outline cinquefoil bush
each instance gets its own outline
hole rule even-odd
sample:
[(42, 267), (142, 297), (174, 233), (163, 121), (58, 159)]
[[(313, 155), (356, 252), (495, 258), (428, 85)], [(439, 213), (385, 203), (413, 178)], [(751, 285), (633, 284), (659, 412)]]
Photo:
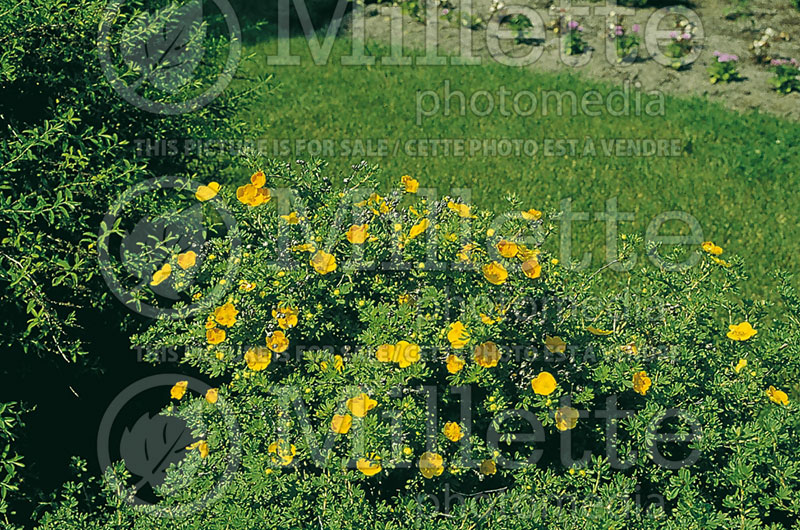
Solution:
[[(170, 520), (127, 503), (121, 465), (108, 472), (89, 512), (76, 510), (78, 484), (67, 485), (60, 504), (41, 517), (41, 529), (103, 528), (172, 529), (363, 528), (791, 528), (799, 512), (800, 433), (797, 412), (798, 334), (800, 303), (784, 281), (785, 320), (767, 322), (765, 303), (738, 300), (741, 264), (712, 242), (663, 258), (700, 260), (681, 271), (643, 270), (624, 275), (617, 291), (591, 294), (597, 272), (576, 270), (560, 262), (549, 246), (558, 216), (510, 201), (508, 212), (499, 215), (471, 207), (458, 197), (437, 197), (411, 176), (399, 179), (398, 188), (381, 195), (369, 187), (372, 168), (357, 167), (344, 189), (332, 188), (318, 163), (284, 166), (264, 162), (237, 187), (222, 187), (218, 194), (201, 188), (200, 199), (226, 205), (238, 220), (242, 251), (232, 259), (228, 240), (210, 241), (200, 252), (178, 254), (153, 272), (153, 283), (182, 282), (182, 274), (195, 268), (191, 297), (197, 304), (224, 279), (228, 297), (183, 321), (161, 320), (135, 340), (155, 353), (162, 347), (186, 345), (185, 361), (221, 383), (204, 394), (185, 381), (176, 381), (163, 413), (183, 416), (199, 438), (181, 464), (171, 469), (159, 509), (176, 510), (214, 490), (219, 496), (200, 511)], [(623, 255), (641, 246), (633, 237), (624, 239)], [(234, 435), (217, 412), (239, 423)], [(225, 280), (230, 262), (238, 267), (234, 281)]]

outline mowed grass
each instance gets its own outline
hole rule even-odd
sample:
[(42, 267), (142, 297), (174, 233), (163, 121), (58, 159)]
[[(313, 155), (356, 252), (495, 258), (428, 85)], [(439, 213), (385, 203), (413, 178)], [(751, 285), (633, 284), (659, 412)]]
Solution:
[[(526, 207), (555, 212), (570, 198), (573, 211), (588, 212), (592, 221), (575, 222), (573, 256), (577, 259), (587, 251), (593, 252), (592, 267), (599, 268), (605, 263), (605, 222), (594, 220), (614, 198), (619, 211), (633, 214), (632, 222), (620, 222), (620, 232), (644, 235), (645, 228), (662, 212), (685, 212), (698, 220), (704, 237), (723, 247), (726, 254), (743, 256), (752, 275), (748, 294), (774, 299), (769, 272), (776, 268), (796, 270), (800, 248), (800, 125), (757, 113), (741, 115), (699, 99), (666, 98), (663, 116), (631, 111), (623, 116), (612, 116), (605, 110), (598, 116), (555, 112), (555, 98), (547, 115), (539, 108), (529, 116), (500, 112), (499, 89), (506, 87), (506, 110), (513, 110), (513, 96), (526, 90), (540, 97), (542, 91), (574, 91), (579, 102), (587, 90), (605, 93), (620, 88), (591, 82), (571, 73), (552, 75), (486, 62), (480, 66), (386, 66), (379, 60), (372, 66), (342, 65), (341, 57), (352, 53), (350, 40), (338, 38), (325, 65), (314, 65), (304, 38), (292, 38), (291, 50), (302, 58), (299, 66), (268, 66), (266, 57), (277, 54), (277, 41), (269, 40), (247, 47), (256, 56), (245, 68), (245, 73), (273, 73), (278, 88), (244, 116), (268, 152), (286, 160), (309, 159), (313, 153), (328, 161), (332, 176), (346, 177), (352, 165), (364, 160), (380, 165), (383, 190), (396, 186), (401, 175), (409, 174), (446, 195), (454, 189), (470, 189), (471, 203), (499, 210), (507, 207), (504, 197), (514, 192)], [(419, 153), (420, 139), (432, 149), (429, 139), (534, 139), (539, 149), (535, 155), (486, 156), (483, 152), (462, 155)], [(603, 151), (613, 139), (665, 139), (679, 141), (680, 156), (619, 156)], [(417, 102), (422, 92), (431, 90), (439, 95), (440, 111), (418, 123)], [(469, 98), (479, 90), (491, 93), (496, 109), (482, 117), (469, 111)], [(544, 153), (545, 142), (561, 139), (577, 141), (577, 152)], [(444, 113), (444, 84), (466, 96), (467, 112), (462, 116), (459, 99), (452, 99), (449, 116)], [(687, 232), (682, 222), (664, 224), (662, 233)], [(368, 43), (368, 52), (378, 57), (390, 54), (388, 48)], [(597, 153), (583, 152), (586, 136), (593, 139)], [(478, 96), (475, 107), (485, 111), (487, 96)], [(434, 96), (425, 95), (425, 109), (433, 109)], [(314, 149), (288, 152), (298, 145), (297, 141)], [(648, 262), (642, 247), (638, 264)], [(521, 99), (521, 109), (527, 110), (530, 99)], [(642, 103), (653, 99), (645, 94)]]

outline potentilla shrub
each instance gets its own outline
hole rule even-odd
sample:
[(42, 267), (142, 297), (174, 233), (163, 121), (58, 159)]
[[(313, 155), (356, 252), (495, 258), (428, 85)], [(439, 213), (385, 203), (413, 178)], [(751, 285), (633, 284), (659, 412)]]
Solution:
[[(563, 264), (549, 244), (558, 228), (557, 215), (511, 199), (507, 212), (480, 211), (457, 196), (438, 196), (421, 177), (399, 176), (397, 189), (378, 192), (370, 186), (371, 168), (357, 167), (342, 190), (329, 185), (320, 164), (281, 165), (262, 162), (236, 186), (196, 190), (207, 207), (228, 208), (239, 224), (237, 238), (212, 240), (189, 258), (182, 253), (153, 268), (153, 283), (183, 285), (185, 271), (193, 271), (195, 284), (185, 287), (187, 320), (162, 319), (134, 341), (154, 354), (166, 347), (185, 346), (183, 362), (217, 381), (210, 389), (180, 378), (163, 394), (164, 414), (185, 418), (196, 438), (183, 461), (170, 469), (157, 506), (135, 508), (126, 502), (122, 465), (108, 471), (92, 513), (77, 512), (69, 485), (60, 505), (43, 516), (40, 529), (79, 528), (284, 528), (791, 528), (799, 512), (800, 435), (797, 405), (799, 303), (787, 280), (782, 283), (787, 318), (770, 323), (764, 302), (738, 300), (738, 284), (745, 280), (740, 261), (711, 241), (679, 253), (648, 245), (649, 256), (662, 258), (664, 266), (622, 273), (618, 288), (598, 295), (591, 287), (600, 274)], [(622, 240), (621, 260), (642, 245), (632, 236)], [(204, 306), (203, 302), (221, 283), (228, 294)], [(200, 505), (213, 492), (215, 501)]]
[[(85, 361), (85, 353), (100, 334), (117, 331), (127, 310), (112, 297), (99, 272), (95, 243), (97, 230), (111, 200), (128, 185), (153, 175), (178, 174), (216, 175), (225, 166), (220, 156), (196, 157), (194, 152), (185, 152), (180, 142), (236, 137), (242, 130), (234, 115), (249, 99), (231, 89), (194, 112), (160, 115), (148, 112), (124, 99), (106, 77), (98, 45), (99, 29), (107, 6), (122, 5), (110, 46), (126, 50), (128, 64), (114, 63), (123, 72), (120, 82), (138, 86), (147, 98), (156, 93), (142, 67), (164, 43), (156, 38), (146, 48), (144, 41), (123, 37), (132, 33), (145, 34), (140, 23), (150, 13), (163, 13), (164, 3), (43, 0), (28, 1), (0, 0), (0, 229), (0, 300), (3, 310), (0, 338), (7, 360), (2, 381), (18, 382), (36, 373), (39, 362), (68, 363)], [(215, 57), (226, 55), (230, 41), (209, 31), (201, 43), (207, 55), (193, 72), (195, 80), (176, 92), (176, 100), (217, 79)], [(152, 26), (150, 31), (172, 36), (181, 29), (174, 16), (160, 16), (161, 27)], [(149, 158), (140, 152), (140, 145), (159, 147), (173, 141), (179, 146), (174, 152), (157, 151)], [(35, 505), (35, 492), (22, 489), (25, 507)], [(119, 359), (105, 356), (92, 360), (96, 369)], [(19, 494), (3, 488), (3, 500)], [(151, 74), (159, 70), (159, 64), (149, 64)], [(52, 396), (41, 392), (40, 403)], [(99, 331), (97, 321), (106, 325)]]

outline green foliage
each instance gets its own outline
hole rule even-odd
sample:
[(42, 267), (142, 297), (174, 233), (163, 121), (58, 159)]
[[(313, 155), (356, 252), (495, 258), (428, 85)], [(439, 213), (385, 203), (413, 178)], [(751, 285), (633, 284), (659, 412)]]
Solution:
[(511, 17), (508, 17), (507, 21), (509, 26), (512, 30), (517, 32), (515, 39), (516, 42), (522, 44), (528, 44), (533, 42), (533, 30), (532, 32), (533, 25), (529, 18), (521, 14), (517, 14)]
[[(127, 311), (110, 293), (99, 273), (95, 244), (100, 222), (110, 202), (131, 183), (163, 174), (191, 175), (198, 179), (215, 179), (228, 162), (217, 152), (198, 161), (193, 152), (178, 151), (144, 160), (139, 149), (165, 141), (228, 137), (240, 134), (242, 121), (235, 116), (251, 97), (249, 91), (229, 91), (193, 113), (161, 116), (146, 112), (125, 101), (106, 79), (98, 52), (98, 32), (107, 1), (42, 0), (28, 1), (0, 0), (0, 240), (0, 302), (3, 308), (0, 345), (14, 359), (26, 358), (25, 374), (36, 373), (37, 363), (77, 362), (85, 369), (103, 369), (117, 359), (107, 356), (87, 361), (85, 353), (98, 343), (98, 322), (118, 330)], [(6, 437), (2, 512), (13, 511), (23, 500), (34, 504), (39, 493), (32, 477), (21, 494), (14, 489), (17, 460), (11, 447), (36, 462), (36, 450), (51, 452), (56, 440), (26, 440), (24, 449)], [(177, 99), (198, 90), (200, 84), (217, 78), (214, 59), (228, 47), (226, 39), (213, 33), (213, 26), (203, 44), (207, 53), (196, 69), (196, 80), (174, 95)], [(134, 21), (142, 9), (157, 10), (156, 3), (123, 2), (126, 7), (115, 20), (121, 26)], [(13, 382), (15, 387), (23, 376), (17, 366), (4, 367), (3, 384)], [(143, 74), (133, 62), (123, 77)], [(141, 86), (144, 95), (155, 93), (148, 82)], [(255, 78), (252, 91), (265, 86)], [(119, 45), (119, 31), (110, 44)], [(175, 14), (161, 11), (168, 20)]]
[[(193, 153), (181, 151), (143, 161), (136, 149), (165, 140), (225, 137), (241, 130), (241, 123), (233, 118), (244, 101), (244, 94), (228, 93), (190, 114), (163, 116), (147, 113), (126, 102), (109, 86), (97, 55), (97, 33), (106, 3), (100, 0), (80, 3), (60, 0), (42, 0), (30, 2), (0, 1), (0, 32), (3, 51), (0, 61), (0, 170), (4, 175), (0, 188), (0, 224), (4, 236), (0, 242), (0, 295), (6, 314), (2, 324), (2, 345), (38, 353), (49, 352), (73, 362), (85, 349), (79, 315), (82, 311), (106, 307), (107, 291), (98, 275), (94, 243), (100, 220), (110, 200), (129, 184), (156, 174), (194, 174), (199, 178), (214, 176), (224, 165), (220, 156), (210, 156), (201, 163), (193, 161)], [(129, 9), (116, 20), (121, 25), (134, 20), (144, 5), (126, 3)], [(208, 52), (211, 57), (228, 46), (225, 39), (208, 37)], [(211, 66), (198, 68), (198, 83), (216, 76)], [(197, 90), (197, 84), (190, 83), (183, 94)], [(143, 90), (146, 95), (155, 90), (145, 82)], [(132, 67), (125, 76), (141, 75)]]
[(683, 59), (690, 54), (695, 47), (692, 40), (693, 36), (691, 33), (683, 33), (682, 28), (675, 32), (677, 35), (672, 37), (670, 42), (665, 49), (665, 55), (673, 60), (669, 66), (676, 70), (681, 70), (688, 65)]
[(588, 48), (588, 44), (583, 37), (583, 28), (579, 25), (577, 21), (569, 20), (567, 23), (567, 27), (563, 28), (564, 34), (564, 50), (567, 55), (575, 55), (582, 54)]
[(14, 451), (12, 444), (19, 429), (24, 425), (21, 421), (18, 403), (0, 403), (0, 446), (3, 450), (0, 454), (0, 500), (0, 511), (5, 523), (9, 525), (9, 515), (14, 515), (9, 506), (9, 499), (18, 494), (20, 487), (20, 478), (18, 474), (19, 470), (24, 467), (21, 456)]
[(737, 66), (738, 57), (734, 55), (715, 53), (715, 59), (707, 70), (709, 74), (709, 81), (713, 84), (721, 81), (727, 83), (739, 80), (741, 79)]
[(773, 74), (775, 75), (767, 80), (773, 89), (781, 93), (787, 94), (793, 91), (800, 91), (800, 67), (798, 61), (794, 59), (789, 60), (777, 59), (771, 62)]
[(630, 57), (635, 60), (637, 56), (640, 43), (640, 38), (636, 31), (626, 32), (621, 23), (615, 26), (610, 35), (615, 43), (615, 51), (617, 56), (617, 60), (621, 62), (625, 59)]
[[(210, 243), (198, 260), (197, 295), (202, 299), (224, 281), (230, 291), (224, 303), (184, 321), (161, 319), (134, 340), (148, 350), (184, 344), (185, 363), (220, 381), (219, 402), (209, 402), (194, 388), (163, 411), (181, 417), (209, 446), (207, 459), (192, 449), (161, 488), (164, 509), (178, 509), (218, 487), (219, 498), (198, 511), (170, 520), (126, 504), (120, 466), (105, 474), (100, 500), (86, 513), (68, 488), (40, 520), (41, 529), (114, 528), (146, 529), (231, 528), (362, 528), (366, 520), (374, 528), (585, 528), (588, 520), (597, 528), (790, 528), (800, 513), (800, 422), (797, 381), (800, 374), (800, 305), (787, 275), (779, 276), (788, 317), (770, 323), (765, 302), (740, 299), (740, 284), (748, 280), (737, 257), (720, 256), (712, 244), (669, 251), (653, 245), (646, 250), (672, 263), (693, 260), (694, 265), (682, 270), (634, 269), (620, 286), (597, 297), (590, 293), (601, 271), (579, 271), (561, 264), (546, 242), (557, 235), (558, 212), (535, 212), (511, 195), (503, 212), (472, 209), (458, 196), (438, 197), (409, 180), (380, 196), (373, 188), (374, 167), (357, 166), (342, 189), (331, 184), (319, 163), (291, 165), (253, 159), (252, 169), (264, 169), (272, 200), (257, 206), (246, 206), (248, 175), (219, 192), (238, 221), (243, 248), (235, 281), (227, 281), (224, 256), (231, 251), (225, 239)], [(335, 414), (352, 414), (352, 427), (344, 433), (331, 432)], [(444, 422), (458, 422), (466, 435), (456, 443), (443, 433)], [(621, 261), (643, 243), (636, 237), (621, 237)], [(420, 465), (428, 451), (442, 457), (425, 476)], [(376, 403), (362, 411), (351, 400), (362, 392)], [(533, 384), (545, 371), (556, 380), (552, 388)], [(750, 323), (757, 333), (735, 335), (739, 322)], [(572, 406), (584, 412), (572, 423), (564, 417)], [(232, 453), (238, 455), (238, 469), (226, 473)], [(468, 336), (453, 332), (456, 322), (465, 326)], [(612, 406), (625, 412), (609, 423)], [(235, 417), (238, 435), (225, 427)], [(453, 366), (453, 355), (463, 361), (463, 368)]]

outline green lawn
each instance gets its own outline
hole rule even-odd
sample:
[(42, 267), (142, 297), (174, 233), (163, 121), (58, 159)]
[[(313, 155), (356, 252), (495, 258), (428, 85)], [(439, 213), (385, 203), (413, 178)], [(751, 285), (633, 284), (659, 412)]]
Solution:
[[(303, 58), (300, 66), (268, 66), (266, 56), (276, 54), (277, 42), (269, 40), (247, 47), (256, 57), (245, 67), (246, 74), (273, 72), (279, 88), (245, 116), (268, 151), (288, 160), (310, 157), (310, 151), (286, 153), (274, 140), (328, 141), (327, 152), (320, 153), (337, 175), (346, 175), (351, 165), (363, 159), (380, 165), (385, 189), (395, 185), (403, 173), (417, 177), (423, 186), (437, 187), (442, 195), (456, 188), (469, 188), (474, 204), (504, 209), (504, 196), (514, 191), (526, 206), (548, 211), (558, 210), (563, 199), (571, 198), (573, 210), (600, 213), (608, 199), (617, 198), (619, 212), (633, 212), (634, 219), (619, 226), (626, 233), (641, 233), (658, 213), (681, 210), (697, 218), (706, 238), (745, 258), (752, 275), (750, 293), (771, 298), (769, 271), (776, 267), (795, 268), (800, 244), (800, 225), (796, 220), (800, 207), (800, 125), (764, 115), (740, 115), (699, 99), (667, 98), (662, 116), (629, 111), (628, 116), (555, 114), (554, 97), (547, 115), (539, 108), (529, 116), (503, 116), (499, 108), (499, 87), (507, 89), (506, 111), (514, 107), (508, 100), (526, 90), (540, 97), (543, 91), (575, 91), (579, 103), (586, 90), (598, 90), (605, 94), (617, 88), (591, 82), (574, 75), (550, 75), (494, 64), (464, 67), (386, 66), (342, 66), (340, 58), (351, 52), (349, 39), (337, 39), (329, 61), (323, 67), (313, 64), (303, 38), (294, 38), (291, 49)], [(420, 142), (404, 146), (404, 141), (423, 139), (432, 150), (430, 139), (533, 139), (539, 149), (535, 155), (485, 156), (480, 152), (462, 156), (419, 154)], [(604, 149), (619, 147), (608, 139), (675, 139), (683, 152), (678, 156), (609, 156)], [(482, 89), (492, 93), (496, 109), (489, 116), (459, 115), (457, 99), (451, 99), (451, 115), (444, 116), (443, 90), (447, 81), (451, 92), (459, 90), (468, 98)], [(573, 255), (593, 250), (593, 268), (604, 264), (604, 223), (577, 222)], [(432, 90), (438, 94), (441, 111), (418, 124), (416, 109), (418, 92)], [(576, 155), (557, 153), (545, 157), (545, 141), (575, 139)], [(595, 141), (596, 154), (583, 152), (587, 135)], [(370, 54), (388, 55), (387, 48), (368, 43)], [(424, 108), (431, 110), (435, 97), (427, 93)], [(480, 96), (476, 104), (481, 111), (487, 96)], [(646, 261), (643, 250), (638, 263)]]

